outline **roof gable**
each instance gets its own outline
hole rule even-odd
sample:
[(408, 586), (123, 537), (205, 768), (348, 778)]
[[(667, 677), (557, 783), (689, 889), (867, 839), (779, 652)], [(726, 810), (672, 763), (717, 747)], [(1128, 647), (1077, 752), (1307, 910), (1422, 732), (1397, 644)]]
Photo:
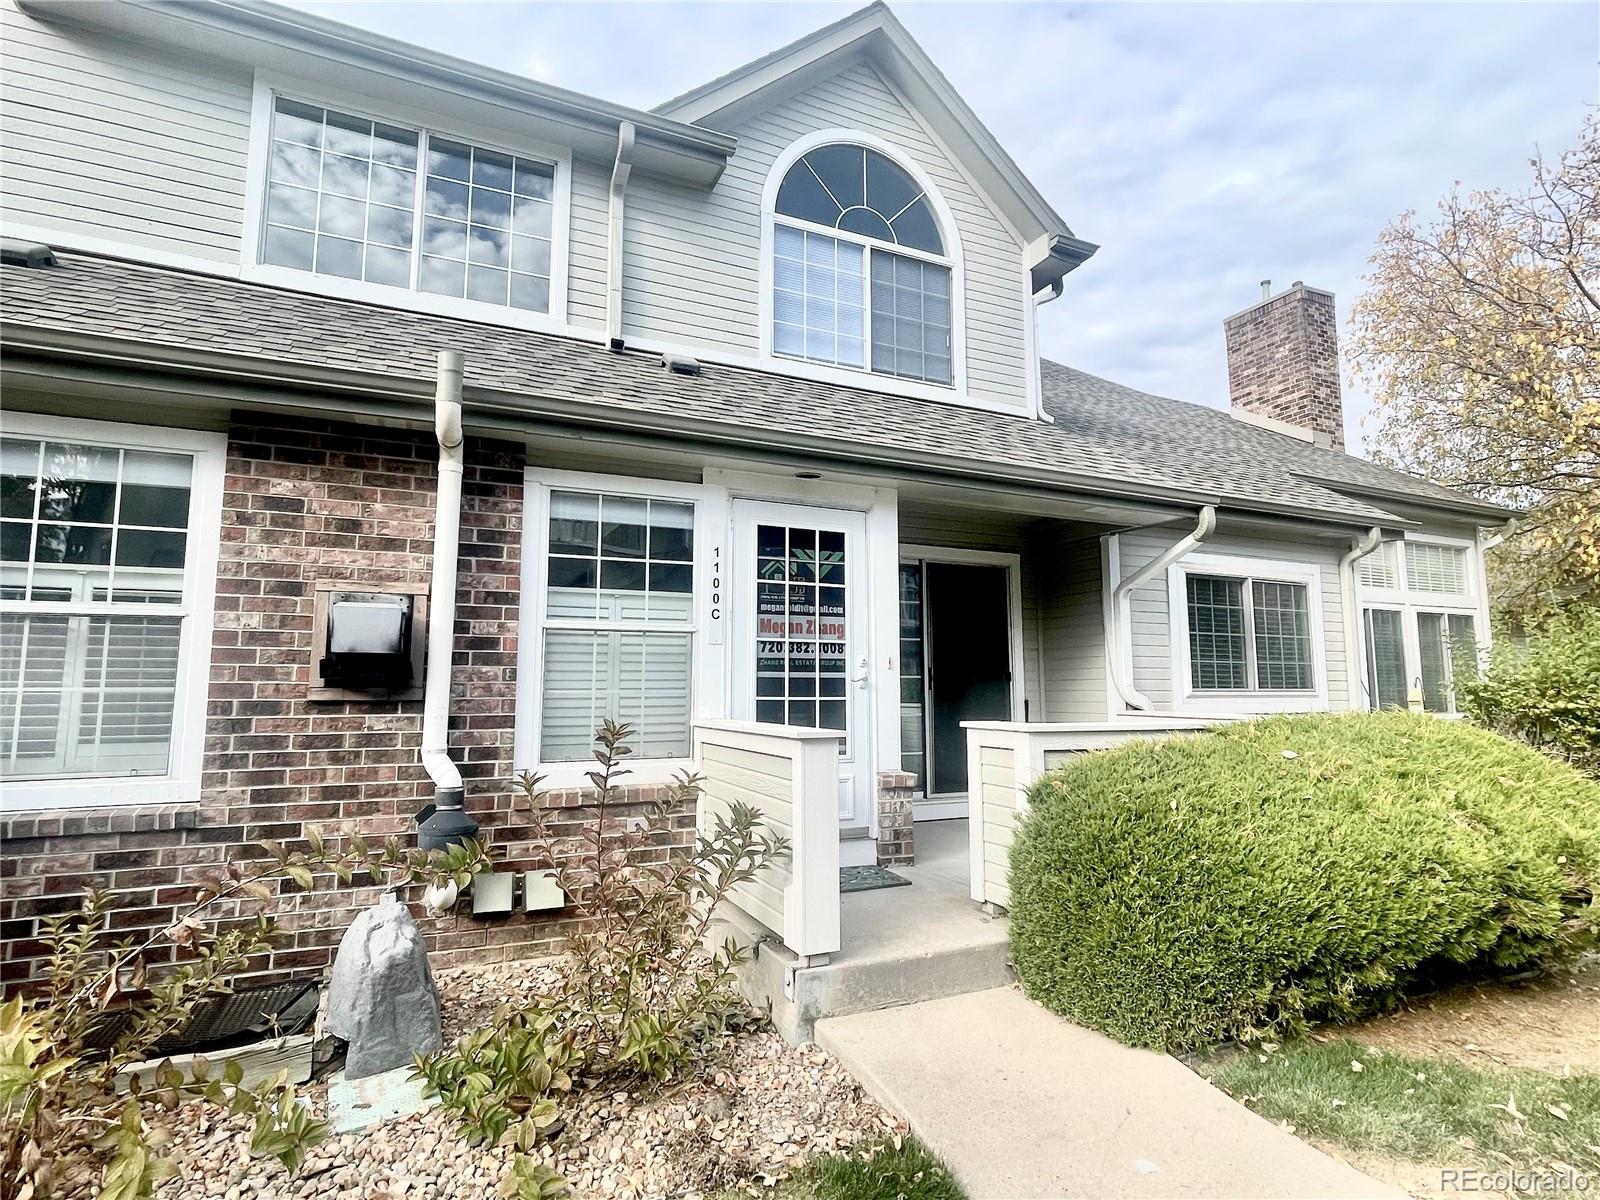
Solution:
[(1078, 239), (885, 4), (879, 0), (826, 27), (654, 108), (656, 114), (700, 126), (721, 129), (732, 128), (759, 110), (815, 85), (818, 81), (862, 61), (869, 62), (923, 120), (1026, 245), (1037, 287), (1053, 281), (1089, 257), (1098, 247)]

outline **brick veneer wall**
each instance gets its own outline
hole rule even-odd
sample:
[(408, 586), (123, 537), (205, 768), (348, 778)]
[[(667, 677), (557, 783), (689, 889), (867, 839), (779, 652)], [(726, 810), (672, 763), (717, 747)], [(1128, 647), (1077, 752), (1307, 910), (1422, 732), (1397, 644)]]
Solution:
[(1236, 408), (1279, 420), (1330, 438), (1332, 445), (1343, 449), (1344, 435), (1334, 294), (1296, 282), (1290, 289), (1225, 320), (1225, 330), (1231, 404)]
[(914, 795), (916, 776), (907, 772), (884, 771), (877, 774), (877, 802), (879, 826), (876, 863), (883, 867), (915, 865), (914, 828)]
[[(202, 799), (197, 807), (132, 808), (17, 815), (0, 824), (0, 925), (7, 984), (38, 973), (41, 919), (76, 907), (85, 886), (115, 889), (123, 901), (112, 922), (120, 930), (163, 929), (199, 878), (265, 839), (295, 842), (306, 823), (406, 838), (433, 789), (419, 763), (422, 702), (308, 701), (316, 582), (404, 584), (426, 593), (430, 577), (437, 452), (430, 434), (236, 412), (230, 429), (208, 703)], [(467, 439), (451, 711), (451, 745), (468, 788), (467, 807), (508, 866), (531, 866), (528, 820), (513, 813), (511, 788), (524, 458), (519, 446)], [(254, 972), (263, 976), (320, 970), (355, 913), (377, 898), (376, 887), (330, 887), (278, 897), (280, 945)], [(438, 967), (551, 951), (571, 927), (572, 917), (558, 913), (474, 921), (463, 904), (454, 915), (421, 919)], [(555, 827), (562, 855), (581, 854), (586, 816), (580, 792), (547, 796), (547, 803), (571, 810)], [(693, 813), (676, 812), (672, 832), (652, 854), (662, 856), (693, 838)], [(641, 804), (652, 797), (640, 789), (629, 796)]]

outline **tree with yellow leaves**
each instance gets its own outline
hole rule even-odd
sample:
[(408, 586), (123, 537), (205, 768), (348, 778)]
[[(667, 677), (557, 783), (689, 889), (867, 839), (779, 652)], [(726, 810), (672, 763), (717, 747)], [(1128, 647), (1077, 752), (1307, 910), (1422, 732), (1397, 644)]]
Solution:
[(1589, 116), (1577, 146), (1553, 161), (1535, 156), (1532, 185), (1524, 192), (1479, 191), (1463, 196), (1458, 188), (1441, 201), (1432, 224), (1405, 213), (1383, 230), (1352, 319), (1351, 358), (1374, 400), (1376, 458), (1528, 513), (1491, 559), (1497, 602), (1512, 611), (1535, 612), (1576, 600), (1600, 600), (1600, 118)]

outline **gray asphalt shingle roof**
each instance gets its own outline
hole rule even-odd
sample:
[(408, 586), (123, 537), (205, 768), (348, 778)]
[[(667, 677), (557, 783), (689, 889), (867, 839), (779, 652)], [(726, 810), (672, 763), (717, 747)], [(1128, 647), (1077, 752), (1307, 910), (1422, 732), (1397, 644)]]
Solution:
[(144, 359), (198, 353), (222, 366), (231, 355), (291, 366), (431, 382), (439, 348), (463, 350), (469, 401), (486, 390), (531, 414), (582, 413), (643, 428), (691, 421), (694, 434), (710, 441), (756, 441), (803, 446), (821, 454), (920, 464), (976, 477), (1017, 478), (1021, 472), (1040, 484), (1112, 494), (1214, 497), (1229, 506), (1373, 523), (1390, 519), (1382, 507), (1338, 490), (1338, 486), (1367, 487), (1450, 508), (1464, 500), (1447, 489), (1240, 422), (1217, 410), (1150, 396), (1051, 362), (1044, 364), (1045, 403), (1057, 423), (708, 363), (696, 377), (667, 373), (655, 353), (615, 353), (590, 341), (311, 295), (223, 278), (73, 253), (60, 253), (54, 268), (0, 267), (6, 336), (39, 347), (64, 337), (138, 343)]

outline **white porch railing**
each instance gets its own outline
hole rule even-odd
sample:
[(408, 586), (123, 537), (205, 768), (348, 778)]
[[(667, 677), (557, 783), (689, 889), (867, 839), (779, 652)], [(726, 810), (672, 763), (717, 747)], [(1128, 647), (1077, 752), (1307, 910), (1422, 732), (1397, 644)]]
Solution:
[(1017, 822), (1026, 810), (1028, 790), (1041, 775), (1065, 762), (1071, 755), (1108, 748), (1132, 739), (1165, 737), (1202, 730), (1217, 723), (1217, 719), (1138, 715), (1119, 722), (1096, 723), (1061, 723), (967, 722), (969, 784), (968, 788), (971, 894), (974, 901), (1010, 908), (1009, 857)]
[(835, 953), (840, 949), (839, 826), (839, 733), (714, 720), (694, 727), (694, 757), (704, 781), (697, 817), (702, 832), (736, 800), (762, 811), (766, 832), (784, 835), (790, 842), (790, 856), (736, 889), (731, 899), (745, 914), (774, 933), (801, 960)]

